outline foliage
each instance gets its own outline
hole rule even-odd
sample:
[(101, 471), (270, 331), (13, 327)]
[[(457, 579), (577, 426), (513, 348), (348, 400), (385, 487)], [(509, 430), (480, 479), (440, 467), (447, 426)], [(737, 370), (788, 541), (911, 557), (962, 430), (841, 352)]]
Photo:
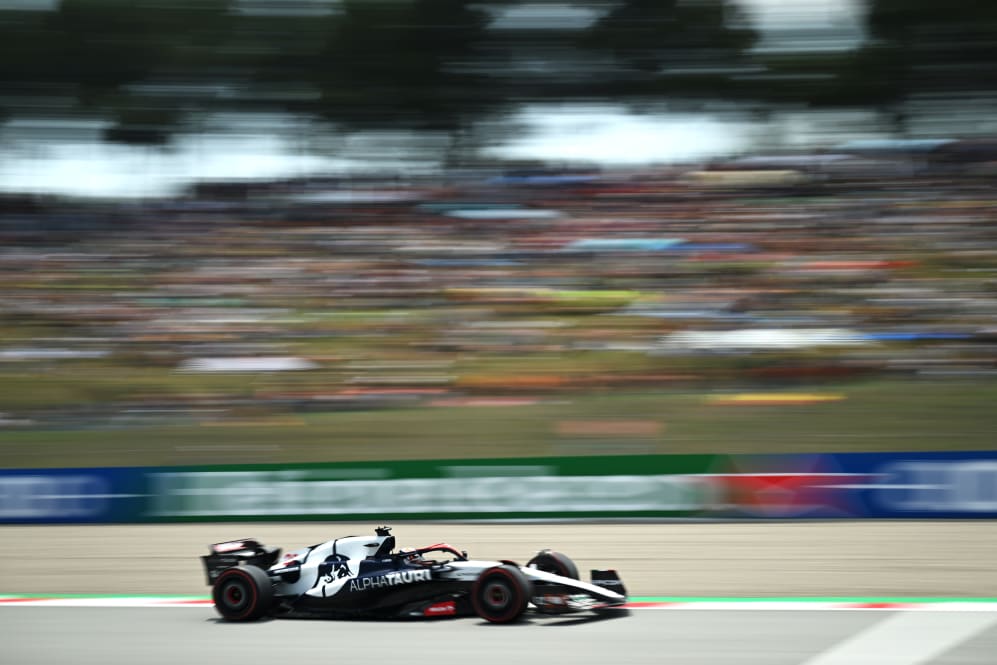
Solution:
[(622, 93), (667, 94), (714, 94), (730, 81), (730, 76), (746, 59), (746, 52), (755, 42), (757, 34), (743, 18), (737, 4), (728, 0), (629, 0), (614, 7), (582, 36), (581, 43), (587, 48), (609, 50), (623, 66), (615, 90)]
[(894, 105), (898, 121), (903, 122), (902, 103), (913, 95), (991, 92), (997, 85), (997, 4), (972, 0), (953, 0), (943, 3), (932, 0), (869, 0), (867, 25), (869, 42), (859, 55), (864, 65), (861, 70), (868, 87), (878, 88), (880, 100)]
[[(506, 2), (479, 3), (468, 0), (345, 0), (313, 15), (282, 9), (280, 3), (242, 3), (228, 0), (64, 0), (52, 11), (0, 10), (0, 35), (6, 50), (0, 69), (5, 88), (3, 114), (110, 120), (105, 138), (124, 143), (163, 144), (194, 114), (213, 111), (277, 110), (321, 118), (348, 126), (443, 130), (455, 134), (477, 119), (528, 98), (556, 99), (619, 94), (705, 93), (719, 84), (716, 77), (664, 77), (656, 70), (665, 66), (708, 65), (720, 58), (734, 58), (753, 41), (753, 31), (728, 26), (732, 4), (729, 0), (624, 2), (590, 30), (569, 34), (556, 30), (543, 31), (533, 41), (488, 29), (493, 16)], [(538, 40), (551, 53), (570, 58), (609, 51), (620, 61), (612, 76), (580, 86), (560, 85), (557, 71), (531, 83), (506, 73), (510, 65), (533, 60)]]

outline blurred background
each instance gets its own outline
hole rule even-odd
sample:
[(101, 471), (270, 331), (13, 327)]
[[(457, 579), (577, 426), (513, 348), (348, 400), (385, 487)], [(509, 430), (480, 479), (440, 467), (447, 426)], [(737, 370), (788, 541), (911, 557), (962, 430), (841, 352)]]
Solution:
[(0, 5), (0, 465), (6, 468), (314, 462), (613, 454), (901, 451), (992, 448), (997, 428), (997, 192), (997, 4), (964, 0), (637, 0), (568, 3), (440, 0), (4, 0)]

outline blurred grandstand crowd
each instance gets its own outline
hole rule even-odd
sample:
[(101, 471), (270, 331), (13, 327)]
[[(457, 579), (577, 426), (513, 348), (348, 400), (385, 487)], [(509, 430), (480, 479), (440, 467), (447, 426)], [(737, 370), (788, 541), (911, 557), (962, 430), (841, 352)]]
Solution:
[(621, 171), (475, 168), (429, 177), (316, 178), (279, 182), (202, 184), (180, 199), (136, 202), (100, 202), (9, 195), (0, 202), (0, 374), (5, 385), (0, 417), (7, 428), (113, 418), (219, 417), (263, 409), (271, 413), (521, 397), (575, 391), (777, 385), (883, 374), (916, 376), (987, 375), (997, 371), (997, 197), (993, 185), (997, 145), (990, 142), (899, 142), (856, 142), (825, 153), (749, 157), (695, 167)]

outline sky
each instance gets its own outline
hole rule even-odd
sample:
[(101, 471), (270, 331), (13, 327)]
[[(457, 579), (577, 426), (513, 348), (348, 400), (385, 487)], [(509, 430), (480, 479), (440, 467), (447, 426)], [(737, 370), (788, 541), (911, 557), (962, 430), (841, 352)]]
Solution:
[(750, 124), (695, 114), (670, 114), (659, 116), (638, 115), (620, 106), (608, 105), (575, 105), (559, 108), (550, 105), (527, 107), (518, 114), (518, 122), (530, 128), (524, 135), (487, 150), (487, 154), (506, 159), (543, 159), (598, 163), (608, 166), (636, 166), (653, 163), (675, 163), (695, 161), (746, 150), (752, 143), (753, 129)]
[(810, 26), (830, 26), (859, 20), (863, 6), (862, 0), (739, 0), (740, 4), (750, 13), (759, 28), (763, 30), (774, 29), (803, 24)]
[[(301, 151), (302, 128), (289, 121), (287, 133), (255, 131), (248, 131), (220, 131), (210, 135), (180, 136), (168, 151), (103, 144), (92, 138), (53, 141), (40, 126), (26, 133), (16, 126), (0, 129), (0, 191), (31, 191), (85, 196), (148, 197), (168, 195), (191, 181), (202, 179), (280, 178), (330, 172), (349, 172), (369, 168), (370, 146), (397, 140), (393, 137), (353, 136), (345, 150), (327, 154)], [(653, 115), (638, 115), (618, 105), (552, 105), (524, 107), (513, 119), (524, 129), (518, 136), (487, 150), (494, 157), (626, 165), (689, 162), (747, 150), (761, 131), (757, 126), (708, 114), (669, 113)], [(808, 27), (860, 35), (861, 0), (739, 0), (757, 27), (763, 31), (762, 48), (781, 49), (786, 29)], [(569, 3), (554, 3), (510, 9), (496, 19), (497, 25), (544, 21), (568, 22), (581, 28), (596, 15)], [(0, 0), (0, 8), (51, 8), (57, 0)], [(382, 167), (400, 166), (388, 151), (374, 163)], [(855, 39), (844, 46), (855, 46)]]

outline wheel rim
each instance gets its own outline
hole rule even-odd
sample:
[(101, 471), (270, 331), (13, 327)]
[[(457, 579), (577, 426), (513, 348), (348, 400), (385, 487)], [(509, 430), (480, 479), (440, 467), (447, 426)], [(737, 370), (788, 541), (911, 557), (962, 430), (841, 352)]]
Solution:
[(234, 582), (229, 582), (223, 589), (222, 596), (227, 606), (234, 608), (240, 608), (246, 603), (247, 595), (241, 584)]
[(510, 591), (505, 584), (498, 582), (492, 582), (485, 587), (483, 595), (484, 602), (492, 609), (504, 609), (509, 603), (511, 595)]

